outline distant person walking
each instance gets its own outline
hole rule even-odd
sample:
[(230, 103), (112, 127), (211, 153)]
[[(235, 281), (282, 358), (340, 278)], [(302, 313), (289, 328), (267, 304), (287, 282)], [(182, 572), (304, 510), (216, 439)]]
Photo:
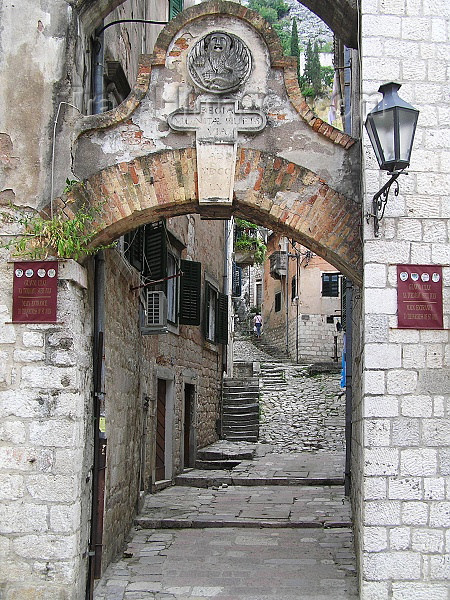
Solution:
[(263, 321), (263, 319), (259, 312), (255, 315), (254, 320), (254, 327), (257, 338), (261, 337), (261, 332)]

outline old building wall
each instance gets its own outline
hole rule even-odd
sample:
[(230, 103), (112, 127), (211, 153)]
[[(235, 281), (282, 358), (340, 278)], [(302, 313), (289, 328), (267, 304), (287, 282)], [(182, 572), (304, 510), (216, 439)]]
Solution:
[[(103, 565), (108, 564), (120, 551), (144, 492), (150, 491), (155, 481), (155, 456), (157, 379), (165, 379), (168, 383), (166, 414), (166, 435), (171, 437), (170, 449), (166, 456), (166, 476), (170, 479), (183, 470), (184, 434), (184, 387), (187, 382), (195, 387), (195, 431), (191, 437), (196, 441), (196, 449), (217, 440), (216, 421), (219, 416), (223, 346), (205, 341), (201, 325), (169, 327), (169, 334), (142, 335), (139, 325), (140, 309), (139, 290), (129, 289), (140, 285), (139, 276), (119, 251), (114, 249), (106, 252), (105, 406), (107, 445), (107, 456), (103, 551)], [(224, 223), (215, 221), (202, 221), (195, 215), (168, 219), (168, 228), (185, 246), (182, 257), (202, 262), (202, 289), (206, 275), (221, 284), (223, 272)], [(143, 441), (144, 419), (146, 435)]]
[[(365, 284), (363, 293), (364, 361), (363, 453), (361, 457), (364, 473), (361, 502), (363, 507), (359, 548), (362, 553), (362, 600), (447, 598), (450, 573), (450, 552), (448, 532), (450, 507), (449, 334), (449, 209), (448, 194), (450, 189), (448, 68), (449, 44), (449, 3), (441, 0), (431, 1), (377, 3), (363, 0), (362, 5), (362, 84), (365, 113), (382, 98), (377, 92), (379, 84), (398, 80), (402, 85), (399, 95), (420, 110), (409, 175), (400, 177), (400, 194), (396, 198), (391, 192), (379, 237), (375, 239), (371, 222), (364, 227)], [(398, 329), (397, 317), (397, 283), (396, 264), (443, 265), (444, 328), (440, 330)], [(386, 179), (379, 171), (369, 143), (365, 137), (364, 183), (366, 207)]]
[[(322, 273), (337, 273), (337, 269), (318, 256), (307, 253), (306, 248), (299, 246), (293, 247), (289, 241), (288, 251), (291, 256), (288, 263), (288, 275), (286, 288), (286, 277), (274, 278), (270, 273), (270, 260), (266, 261), (264, 268), (263, 302), (264, 336), (265, 341), (283, 350), (288, 349), (290, 357), (302, 361), (337, 361), (341, 358), (343, 342), (343, 333), (337, 329), (337, 323), (341, 321), (341, 295), (340, 284), (337, 298), (322, 295)], [(279, 236), (273, 235), (269, 240), (267, 254), (268, 258), (275, 251), (286, 246)], [(293, 279), (297, 279), (297, 285), (293, 284)], [(298, 255), (298, 266), (297, 264), (296, 251)]]
[(91, 324), (86, 272), (80, 265), (71, 261), (59, 264), (58, 305), (58, 324), (12, 325), (11, 289), (14, 264), (8, 263), (2, 275), (2, 325), (0, 339), (2, 346), (2, 374), (0, 384), (0, 499), (0, 592), (6, 598), (64, 598), (76, 600), (84, 595), (89, 536), (91, 463), (92, 458), (91, 379), (90, 356)]

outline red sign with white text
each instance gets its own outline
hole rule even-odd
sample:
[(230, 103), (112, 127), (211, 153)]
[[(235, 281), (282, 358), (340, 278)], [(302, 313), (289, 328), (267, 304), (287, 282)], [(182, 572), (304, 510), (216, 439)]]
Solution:
[(397, 265), (398, 299), (398, 328), (428, 329), (443, 329), (443, 307), (442, 284), (442, 267), (434, 265)]
[(30, 262), (14, 262), (13, 299), (13, 323), (56, 323), (57, 309), (58, 261), (34, 261)]

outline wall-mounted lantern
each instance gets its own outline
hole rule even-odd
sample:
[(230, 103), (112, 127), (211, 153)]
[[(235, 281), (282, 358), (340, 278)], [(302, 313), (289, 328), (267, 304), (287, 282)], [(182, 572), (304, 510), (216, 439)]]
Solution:
[(379, 104), (368, 114), (365, 125), (372, 145), (374, 149), (380, 169), (392, 173), (391, 179), (374, 195), (372, 203), (372, 213), (366, 213), (367, 223), (372, 216), (374, 220), (374, 234), (378, 238), (379, 228), (379, 223), (383, 217), (391, 186), (395, 182), (396, 186), (394, 194), (398, 195), (398, 184), (397, 179), (409, 165), (412, 148), (419, 112), (411, 105), (400, 98), (397, 93), (402, 85), (391, 82), (380, 86), (379, 91), (384, 96)]

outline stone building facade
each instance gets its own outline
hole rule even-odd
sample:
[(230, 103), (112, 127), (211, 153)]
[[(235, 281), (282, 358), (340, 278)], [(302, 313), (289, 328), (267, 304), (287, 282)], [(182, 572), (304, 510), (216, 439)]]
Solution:
[[(136, 84), (127, 99), (106, 115), (82, 117), (65, 101), (91, 115), (89, 102), (91, 34), (118, 5), (122, 19), (131, 8), (144, 18), (165, 12), (137, 12), (143, 4), (116, 0), (26, 0), (1, 4), (0, 119), (1, 204), (42, 208), (61, 192), (74, 160), (84, 184), (68, 196), (73, 208), (82, 200), (95, 204), (104, 199), (98, 243), (109, 243), (147, 223), (164, 219), (181, 258), (209, 264), (203, 282), (223, 291), (223, 258), (214, 250), (228, 237), (221, 223), (213, 225), (212, 217), (230, 218), (232, 211), (307, 246), (354, 281), (352, 493), (361, 600), (448, 600), (450, 500), (448, 286), (449, 271), (448, 208), (449, 167), (447, 74), (449, 8), (445, 0), (363, 0), (358, 9), (351, 0), (327, 3), (305, 0), (333, 29), (348, 46), (361, 50), (353, 53), (354, 109), (351, 131), (341, 133), (312, 114), (297, 89), (295, 64), (281, 54), (276, 37), (262, 19), (236, 3), (216, 2), (192, 6), (164, 28), (152, 55), (137, 63), (131, 50), (137, 35), (133, 25), (110, 43), (111, 63), (124, 56), (123, 72), (136, 74)], [(0, 414), (2, 419), (0, 450), (1, 507), (0, 556), (0, 589), (6, 599), (74, 600), (83, 597), (87, 578), (93, 464), (92, 381), (94, 278), (93, 264), (64, 263), (59, 284), (58, 324), (26, 325), (11, 323), (13, 263), (2, 249), (0, 298), (1, 324)], [(139, 298), (130, 288), (138, 278), (115, 249), (105, 255), (105, 395), (103, 405), (110, 471), (105, 481), (104, 562), (116, 552), (140, 497), (142, 480), (153, 481), (155, 397), (160, 389), (173, 413), (169, 426), (175, 434), (167, 478), (182, 466), (183, 408), (170, 399), (195, 393), (197, 399), (197, 445), (213, 440), (212, 424), (224, 359), (222, 347), (199, 338), (200, 330), (186, 325), (164, 336), (139, 338)], [(238, 134), (232, 207), (199, 209), (195, 134), (167, 130), (167, 107), (161, 106), (158, 84), (183, 83), (184, 62), (191, 40), (217, 28), (232, 31), (252, 48), (256, 66), (234, 96), (244, 110), (264, 109), (266, 127), (256, 135)], [(399, 195), (390, 199), (378, 239), (363, 218), (383, 181), (360, 123), (378, 99), (378, 85), (394, 79), (403, 83), (402, 96), (421, 110), (409, 176), (402, 178)], [(444, 328), (440, 330), (398, 329), (396, 264), (443, 265)], [(112, 68), (109, 101), (121, 99)], [(15, 233), (14, 225), (7, 223), (1, 233)], [(124, 463), (129, 447), (137, 459)], [(358, 95), (360, 73), (362, 103)], [(150, 51), (150, 37), (143, 50)]]
[(343, 341), (342, 314), (342, 277), (335, 267), (305, 248), (273, 234), (269, 239), (267, 254), (269, 258), (265, 263), (264, 269), (262, 313), (264, 324), (264, 337), (265, 341), (287, 352), (292, 359), (298, 361), (337, 362), (341, 360)]

